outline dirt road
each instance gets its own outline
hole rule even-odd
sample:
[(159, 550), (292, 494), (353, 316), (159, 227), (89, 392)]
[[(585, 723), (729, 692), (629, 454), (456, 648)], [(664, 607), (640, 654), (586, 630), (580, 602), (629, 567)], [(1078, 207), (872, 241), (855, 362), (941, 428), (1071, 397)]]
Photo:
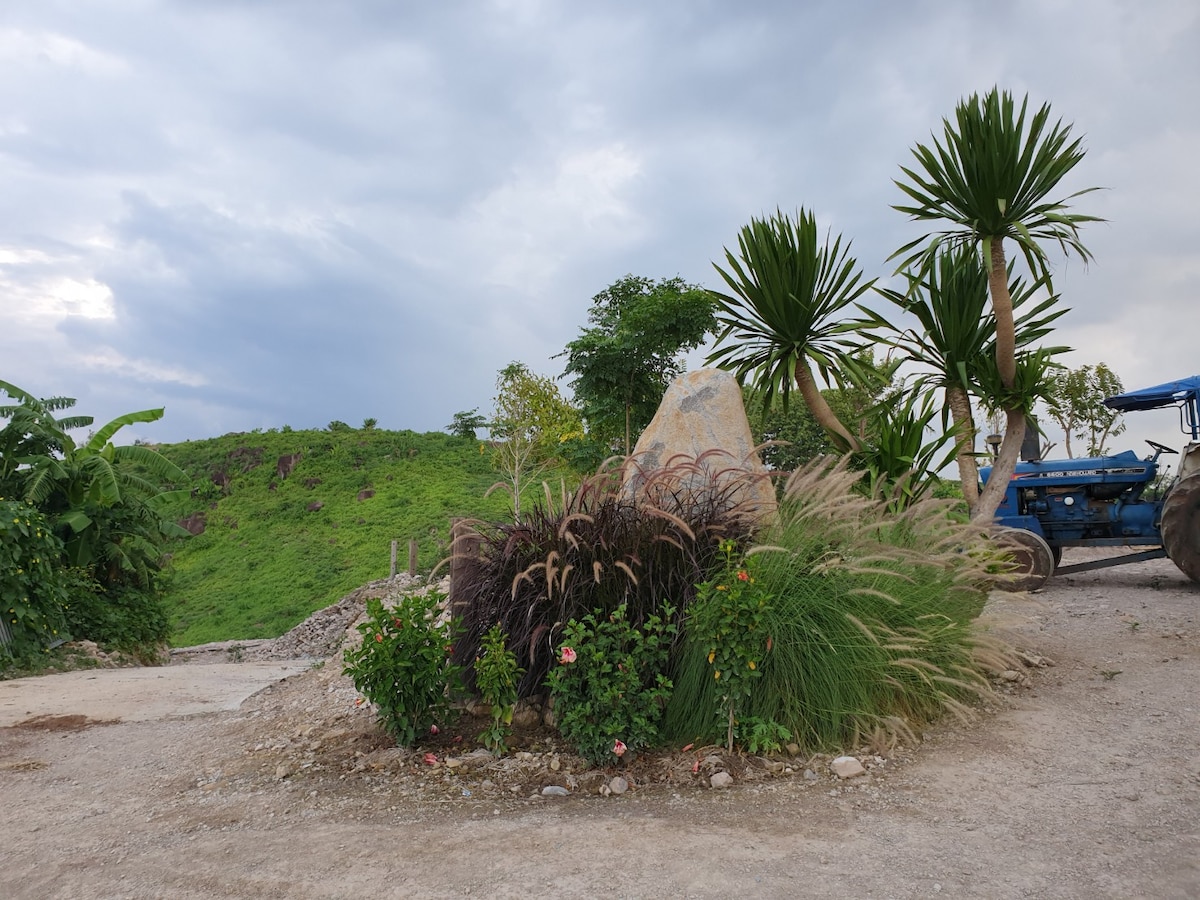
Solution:
[(994, 597), (987, 619), (1029, 655), (1055, 664), (1027, 669), (973, 727), (947, 725), (927, 734), (921, 747), (896, 753), (864, 777), (841, 782), (824, 769), (710, 790), (688, 784), (647, 786), (612, 798), (579, 791), (566, 798), (545, 798), (492, 781), (468, 782), (451, 770), (423, 776), (367, 737), (371, 724), (353, 711), (353, 691), (332, 665), (289, 678), (230, 711), (102, 725), (54, 717), (0, 729), (0, 898), (681, 897), (1200, 897), (1200, 592), (1164, 560), (1103, 572), (1056, 579), (1037, 596)]
[(100, 722), (136, 722), (238, 709), (247, 698), (268, 685), (307, 670), (307, 663), (250, 662), (195, 666), (173, 666), (149, 668), (94, 669), (0, 682), (0, 729), (34, 717), (81, 716)]

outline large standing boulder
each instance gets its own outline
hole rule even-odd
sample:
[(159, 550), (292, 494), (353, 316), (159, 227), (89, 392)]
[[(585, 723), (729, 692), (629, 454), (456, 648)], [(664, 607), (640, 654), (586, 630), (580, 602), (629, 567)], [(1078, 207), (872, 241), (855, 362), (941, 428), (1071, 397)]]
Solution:
[(733, 375), (722, 370), (703, 369), (683, 374), (671, 383), (651, 423), (643, 432), (623, 473), (625, 490), (636, 496), (651, 492), (653, 503), (670, 506), (670, 494), (682, 496), (715, 488), (728, 506), (758, 521), (777, 512), (775, 489), (757, 452), (743, 402), (742, 393)]

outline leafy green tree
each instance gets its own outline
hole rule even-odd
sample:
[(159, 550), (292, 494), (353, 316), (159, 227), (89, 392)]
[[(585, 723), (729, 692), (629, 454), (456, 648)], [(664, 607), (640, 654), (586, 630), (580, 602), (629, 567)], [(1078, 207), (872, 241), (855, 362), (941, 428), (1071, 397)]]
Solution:
[(829, 406), (814, 377), (813, 367), (827, 383), (854, 370), (853, 355), (860, 347), (849, 334), (857, 327), (843, 315), (874, 281), (864, 281), (847, 243), (844, 248), (840, 237), (819, 242), (814, 215), (802, 208), (794, 221), (780, 211), (769, 220), (753, 219), (739, 234), (739, 257), (726, 250), (727, 271), (715, 265), (732, 294), (712, 292), (718, 306), (719, 344), (707, 361), (734, 372), (741, 383), (749, 377), (768, 407), (777, 393), (786, 409), (793, 382), (815, 418), (828, 433), (839, 451), (859, 449), (859, 442)]
[(1074, 458), (1071, 442), (1072, 438), (1087, 441), (1086, 456), (1103, 456), (1108, 438), (1122, 434), (1127, 427), (1121, 421), (1121, 413), (1104, 406), (1103, 399), (1122, 393), (1124, 389), (1121, 380), (1103, 362), (1093, 366), (1085, 365), (1077, 369), (1062, 370), (1051, 377), (1050, 391), (1046, 404), (1050, 418), (1062, 428), (1065, 436), (1065, 448), (1068, 458)]
[(895, 182), (914, 204), (893, 207), (918, 221), (947, 223), (945, 230), (930, 232), (899, 249), (893, 257), (902, 257), (898, 271), (918, 266), (924, 276), (934, 267), (942, 246), (978, 248), (987, 267), (989, 292), (996, 329), (994, 363), (1007, 428), (993, 473), (972, 514), (975, 519), (992, 519), (1018, 461), (1030, 397), (1019, 395), (1017, 341), (1004, 241), (1013, 239), (1033, 274), (1050, 286), (1049, 260), (1042, 243), (1052, 242), (1068, 253), (1073, 252), (1086, 262), (1092, 256), (1079, 239), (1079, 226), (1099, 219), (1070, 211), (1067, 201), (1096, 188), (1079, 191), (1060, 200), (1046, 199), (1084, 156), (1081, 139), (1070, 140), (1071, 127), (1060, 120), (1049, 126), (1050, 108), (1046, 103), (1027, 120), (1027, 97), (1017, 109), (1011, 94), (994, 88), (981, 98), (976, 94), (958, 103), (954, 122), (943, 120), (943, 141), (934, 138), (932, 149), (919, 143), (913, 151), (917, 169), (901, 168), (909, 183)]
[(469, 411), (462, 411), (455, 413), (450, 424), (446, 427), (446, 431), (455, 436), (473, 441), (477, 439), (477, 430), (487, 426), (487, 418), (478, 413), (478, 407)]
[(716, 326), (713, 302), (705, 290), (676, 278), (659, 280), (627, 275), (594, 297), (588, 315), (589, 324), (560, 356), (567, 356), (564, 376), (574, 376), (570, 383), (576, 402), (580, 404), (591, 436), (612, 447), (623, 439), (624, 453), (629, 456), (634, 441), (651, 420), (670, 382), (683, 371), (682, 353), (700, 346)]
[(563, 462), (559, 447), (564, 442), (582, 435), (583, 425), (579, 411), (564, 399), (553, 379), (533, 374), (524, 363), (513, 362), (499, 372), (493, 417), (488, 426), (492, 438), (495, 466), (505, 475), (505, 481), (493, 487), (503, 485), (512, 495), (514, 521), (520, 521), (522, 494), (540, 476)]

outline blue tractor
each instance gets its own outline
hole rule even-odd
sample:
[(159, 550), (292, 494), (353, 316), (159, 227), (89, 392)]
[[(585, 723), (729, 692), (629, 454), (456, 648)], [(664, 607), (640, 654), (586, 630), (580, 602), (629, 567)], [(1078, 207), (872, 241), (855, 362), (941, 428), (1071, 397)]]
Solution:
[[(1012, 587), (1030, 591), (1042, 586), (1052, 574), (1084, 571), (1166, 556), (1193, 581), (1200, 582), (1200, 375), (1108, 398), (1103, 403), (1114, 411), (1129, 412), (1175, 406), (1180, 410), (1181, 431), (1191, 437), (1182, 451), (1173, 482), (1160, 497), (1146, 496), (1158, 476), (1160, 456), (1178, 451), (1150, 440), (1151, 454), (1141, 459), (1132, 450), (1109, 456), (1063, 460), (1040, 460), (1037, 453), (1024, 453), (997, 513), (997, 523), (1017, 562), (1019, 575)], [(1063, 547), (1111, 547), (1144, 548), (1133, 552), (1059, 568)], [(992, 468), (983, 467), (980, 472), (985, 484)]]

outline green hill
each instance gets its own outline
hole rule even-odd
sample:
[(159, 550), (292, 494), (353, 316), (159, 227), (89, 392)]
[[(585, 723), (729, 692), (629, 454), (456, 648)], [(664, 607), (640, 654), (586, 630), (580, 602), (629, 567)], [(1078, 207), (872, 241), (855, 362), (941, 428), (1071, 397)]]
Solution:
[(484, 494), (498, 478), (476, 442), (444, 434), (343, 428), (332, 431), (277, 431), (229, 434), (218, 438), (155, 447), (194, 479), (191, 503), (172, 512), (202, 531), (172, 547), (172, 572), (166, 600), (172, 623), (172, 641), (177, 647), (217, 640), (275, 637), (362, 584), (389, 575), (391, 540), (400, 540), (399, 569), (407, 568), (409, 539), (418, 540), (420, 570), (427, 573), (448, 554), (452, 516), (502, 517), (507, 511), (507, 497), (500, 491), (485, 499)]

